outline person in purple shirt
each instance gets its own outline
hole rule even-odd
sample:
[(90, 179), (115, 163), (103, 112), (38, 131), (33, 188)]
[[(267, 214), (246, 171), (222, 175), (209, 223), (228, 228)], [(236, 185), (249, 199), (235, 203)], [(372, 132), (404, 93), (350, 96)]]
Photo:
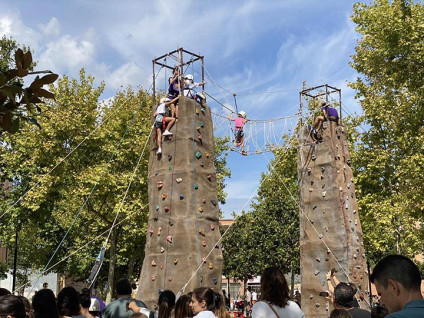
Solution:
[(322, 123), (326, 121), (332, 121), (338, 123), (339, 118), (337, 110), (329, 105), (329, 103), (325, 102), (321, 102), (320, 104), (323, 115), (321, 116), (317, 116), (311, 129), (311, 136), (316, 128), (317, 132), (321, 127)]

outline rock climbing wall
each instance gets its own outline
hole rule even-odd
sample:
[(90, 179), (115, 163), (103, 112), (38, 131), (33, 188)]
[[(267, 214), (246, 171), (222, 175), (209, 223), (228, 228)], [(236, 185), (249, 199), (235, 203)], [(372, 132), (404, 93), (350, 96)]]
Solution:
[(186, 293), (204, 285), (221, 291), (222, 261), (221, 246), (214, 244), (220, 239), (219, 226), (219, 213), (216, 177), (213, 156), (213, 128), (210, 109), (207, 105), (203, 106), (191, 99), (181, 97), (179, 101), (179, 120), (172, 128), (173, 138), (164, 137), (162, 147), (162, 155), (158, 158), (156, 142), (152, 140), (150, 147), (149, 173), (149, 218), (144, 260), (139, 282), (138, 297), (146, 303), (151, 310), (157, 302), (159, 290), (171, 289), (176, 295), (189, 280), (198, 268), (202, 266), (185, 289)]
[[(355, 189), (353, 175), (350, 166), (350, 156), (344, 127), (331, 122), (324, 122), (322, 134), (323, 141), (319, 143), (311, 142), (308, 129), (304, 127), (300, 135), (300, 144), (298, 156), (298, 169), (301, 207), (303, 211), (300, 215), (301, 292), (302, 294), (301, 305), (306, 317), (327, 317), (330, 310), (328, 301), (325, 297), (319, 296), (320, 292), (327, 290), (326, 273), (333, 268), (337, 269), (336, 277), (341, 282), (353, 282), (359, 289), (357, 297), (368, 288), (368, 278), (366, 270), (366, 262), (362, 240), (362, 231), (355, 194)], [(366, 303), (361, 303), (361, 307), (366, 307)]]

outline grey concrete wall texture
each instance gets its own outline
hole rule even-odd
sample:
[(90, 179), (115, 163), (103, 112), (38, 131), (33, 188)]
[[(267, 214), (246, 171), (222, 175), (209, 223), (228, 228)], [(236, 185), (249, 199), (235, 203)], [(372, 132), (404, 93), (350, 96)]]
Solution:
[(221, 245), (214, 245), (220, 239), (219, 226), (219, 209), (218, 205), (216, 176), (213, 158), (213, 127), (210, 108), (191, 99), (181, 97), (179, 101), (179, 120), (171, 129), (172, 138), (163, 137), (162, 157), (156, 155), (157, 148), (155, 140), (151, 140), (148, 177), (149, 181), (149, 217), (146, 238), (145, 256), (139, 282), (138, 298), (143, 300), (151, 310), (157, 302), (160, 290), (171, 289), (176, 295), (200, 266), (199, 270), (187, 286), (185, 293), (202, 286), (210, 287), (221, 291), (222, 261)]
[[(340, 282), (353, 282), (358, 288), (360, 292), (368, 293), (368, 275), (362, 237), (362, 232), (357, 203), (353, 175), (350, 166), (350, 157), (345, 128), (333, 122), (324, 122), (321, 143), (311, 142), (308, 129), (304, 127), (299, 137), (298, 170), (301, 208), (300, 215), (300, 237), (302, 309), (307, 317), (328, 317), (328, 313), (331, 309), (326, 298), (318, 296), (320, 292), (327, 290), (326, 273), (334, 267), (338, 272), (336, 276)], [(360, 302), (361, 307), (367, 308), (366, 302)]]

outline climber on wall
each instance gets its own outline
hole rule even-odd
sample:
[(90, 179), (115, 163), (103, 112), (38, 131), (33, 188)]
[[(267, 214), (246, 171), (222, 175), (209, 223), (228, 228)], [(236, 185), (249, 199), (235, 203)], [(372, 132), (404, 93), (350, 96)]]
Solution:
[(310, 134), (312, 138), (312, 139), (317, 140), (316, 135), (317, 131), (321, 129), (322, 123), (326, 121), (332, 121), (338, 123), (339, 118), (338, 113), (336, 109), (329, 106), (331, 105), (327, 102), (320, 102), (321, 112), (322, 110), (323, 115), (317, 116), (311, 129), (310, 130)]
[[(175, 118), (171, 117), (165, 117), (166, 111), (166, 106), (170, 105), (178, 100), (180, 96), (178, 96), (170, 101), (166, 97), (160, 98), (160, 103), (157, 107), (153, 115), (155, 117), (154, 126), (156, 129), (156, 138), (158, 148), (157, 155), (161, 155), (162, 151), (161, 144), (162, 146), (162, 136), (172, 136), (172, 133), (170, 131), (171, 127), (175, 124)], [(163, 129), (164, 131), (162, 135)]]
[(191, 98), (196, 100), (202, 103), (206, 101), (206, 96), (202, 93), (196, 92), (195, 89), (197, 87), (206, 85), (205, 84), (205, 82), (198, 83), (194, 82), (194, 78), (192, 74), (188, 74), (184, 77), (183, 86), (183, 93), (185, 97)]
[(250, 119), (246, 119), (246, 114), (244, 111), (240, 111), (237, 118), (231, 118), (231, 115), (228, 115), (228, 119), (235, 122), (235, 146), (238, 147), (241, 145), (241, 154), (243, 155), (247, 155), (247, 152), (244, 151), (244, 134), (243, 130), (244, 126), (249, 120)]
[[(173, 76), (168, 79), (169, 83), (168, 92), (168, 99), (171, 100), (177, 97), (180, 93), (180, 89), (179, 78), (180, 74), (178, 66), (175, 66), (173, 72)], [(173, 103), (170, 104), (171, 108), (171, 117), (176, 117), (174, 118), (178, 119), (178, 100)]]

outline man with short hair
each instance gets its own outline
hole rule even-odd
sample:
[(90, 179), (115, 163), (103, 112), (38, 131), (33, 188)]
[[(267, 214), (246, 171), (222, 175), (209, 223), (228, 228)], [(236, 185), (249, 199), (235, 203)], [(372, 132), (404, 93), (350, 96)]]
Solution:
[(334, 288), (333, 302), (335, 309), (343, 309), (348, 311), (352, 318), (370, 318), (372, 314), (366, 310), (354, 307), (354, 300), (355, 292), (351, 285), (351, 284), (341, 282)]
[[(131, 316), (134, 312), (128, 308), (127, 304), (131, 301), (134, 301), (131, 296), (132, 290), (129, 280), (125, 278), (121, 278), (116, 282), (115, 288), (117, 299), (105, 307), (102, 313), (102, 317), (107, 318), (127, 318)], [(147, 308), (144, 302), (139, 300), (135, 300), (138, 307)], [(150, 312), (146, 309), (145, 309), (148, 314)]]
[(421, 275), (417, 266), (409, 259), (401, 255), (389, 255), (378, 262), (374, 269), (370, 279), (374, 284), (380, 297), (380, 304), (388, 309), (389, 313), (386, 318), (413, 318), (424, 317), (424, 300), (421, 293)]

